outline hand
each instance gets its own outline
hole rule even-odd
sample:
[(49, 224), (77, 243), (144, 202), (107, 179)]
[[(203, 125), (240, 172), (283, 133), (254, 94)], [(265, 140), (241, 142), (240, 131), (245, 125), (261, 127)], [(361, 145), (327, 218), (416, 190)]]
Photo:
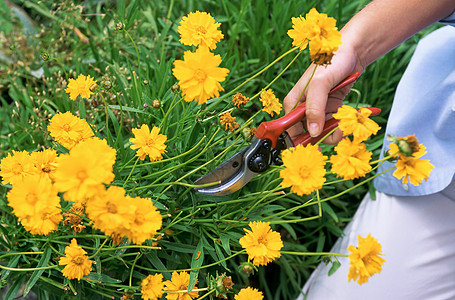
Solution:
[[(288, 131), (292, 139), (303, 133), (304, 129), (309, 131), (310, 135), (314, 137), (318, 136), (322, 131), (325, 121), (331, 117), (332, 113), (335, 113), (342, 104), (342, 101), (349, 92), (352, 85), (344, 88), (328, 97), (330, 90), (347, 77), (355, 72), (363, 73), (364, 67), (357, 61), (355, 52), (346, 45), (342, 44), (334, 56), (331, 64), (326, 67), (322, 66), (318, 66), (313, 77), (310, 82), (305, 93), (299, 101), (299, 98), (314, 69), (315, 65), (311, 65), (306, 71), (284, 99), (284, 105), (285, 113), (289, 113), (295, 105), (297, 101), (302, 102), (306, 101), (306, 117), (302, 122), (291, 127)], [(341, 131), (337, 130), (323, 141), (327, 144), (335, 144), (339, 142), (343, 136)]]

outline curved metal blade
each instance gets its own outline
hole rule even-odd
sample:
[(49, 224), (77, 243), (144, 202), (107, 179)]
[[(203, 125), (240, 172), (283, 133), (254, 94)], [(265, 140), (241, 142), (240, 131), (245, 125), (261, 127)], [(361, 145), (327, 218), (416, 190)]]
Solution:
[(194, 184), (199, 185), (207, 184), (217, 182), (221, 183), (212, 186), (201, 188), (195, 188), (199, 193), (221, 196), (230, 194), (240, 189), (254, 177), (258, 174), (250, 171), (245, 162), (247, 156), (253, 147), (248, 146), (239, 152), (212, 171), (194, 182)]

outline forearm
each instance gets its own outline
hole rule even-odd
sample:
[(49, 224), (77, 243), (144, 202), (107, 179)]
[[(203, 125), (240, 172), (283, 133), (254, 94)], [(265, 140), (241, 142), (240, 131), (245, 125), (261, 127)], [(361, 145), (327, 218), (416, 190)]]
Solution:
[(356, 53), (358, 62), (364, 68), (414, 34), (433, 23), (449, 15), (455, 8), (455, 0), (374, 0), (348, 22), (341, 31), (343, 39), (343, 43), (352, 47)]

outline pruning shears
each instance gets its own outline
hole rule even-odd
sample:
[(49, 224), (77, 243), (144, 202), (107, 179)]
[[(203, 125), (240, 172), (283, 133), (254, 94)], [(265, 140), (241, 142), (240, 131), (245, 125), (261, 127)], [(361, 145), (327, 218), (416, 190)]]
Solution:
[[(303, 102), (288, 114), (278, 119), (261, 123), (258, 128), (250, 144), (221, 164), (217, 168), (195, 181), (195, 185), (211, 185), (201, 188), (194, 188), (200, 193), (218, 196), (227, 195), (232, 193), (240, 189), (245, 185), (254, 177), (264, 172), (269, 168), (271, 164), (281, 165), (280, 153), (285, 149), (299, 145), (315, 144), (338, 126), (339, 121), (333, 118), (326, 121), (321, 134), (316, 137), (311, 137), (307, 132), (293, 139), (291, 139), (286, 130), (303, 119), (306, 112), (306, 103)], [(350, 84), (355, 82), (359, 78), (359, 73), (357, 72), (345, 79), (329, 92), (330, 95)], [(372, 112), (371, 116), (379, 114), (381, 110), (377, 108), (369, 108)], [(209, 184), (214, 182), (214, 186)]]

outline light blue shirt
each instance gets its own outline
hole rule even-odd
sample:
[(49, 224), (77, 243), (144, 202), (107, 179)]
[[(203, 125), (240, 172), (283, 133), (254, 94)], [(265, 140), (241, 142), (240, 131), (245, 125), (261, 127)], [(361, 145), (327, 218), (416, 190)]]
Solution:
[[(383, 174), (374, 180), (375, 188), (384, 193), (400, 196), (412, 196), (432, 194), (441, 191), (451, 183), (454, 178), (455, 170), (455, 27), (445, 26), (428, 35), (420, 41), (410, 62), (397, 88), (386, 130), (386, 135), (390, 134), (403, 137), (414, 134), (421, 144), (426, 147), (428, 153), (420, 159), (428, 159), (434, 167), (427, 181), (423, 181), (419, 186), (415, 186), (410, 183), (406, 184), (394, 177), (392, 171)], [(378, 168), (378, 173), (392, 167), (393, 163), (386, 162)], [(455, 25), (455, 13), (441, 23)], [(389, 149), (389, 141), (385, 140), (383, 151)]]

